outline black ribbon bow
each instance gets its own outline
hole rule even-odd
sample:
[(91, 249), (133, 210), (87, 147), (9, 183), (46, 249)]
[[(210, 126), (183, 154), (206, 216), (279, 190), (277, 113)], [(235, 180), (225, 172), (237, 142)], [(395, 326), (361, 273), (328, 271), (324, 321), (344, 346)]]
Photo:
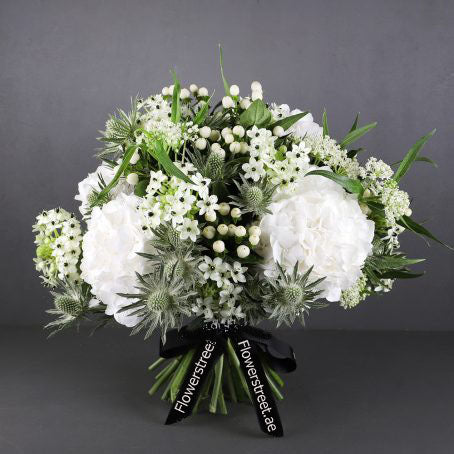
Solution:
[(240, 363), (258, 419), (262, 431), (270, 435), (278, 437), (283, 436), (283, 428), (275, 401), (269, 386), (261, 361), (263, 355), (268, 364), (278, 371), (289, 373), (296, 369), (296, 363), (293, 350), (290, 345), (276, 338), (269, 332), (250, 326), (214, 324), (207, 324), (192, 326), (187, 325), (179, 330), (174, 329), (167, 332), (167, 340), (165, 345), (160, 341), (160, 356), (164, 358), (171, 358), (184, 354), (195, 347), (195, 351), (177, 396), (173, 403), (165, 424), (173, 424), (191, 415), (209, 372), (222, 354), (226, 352), (228, 338), (230, 340)]

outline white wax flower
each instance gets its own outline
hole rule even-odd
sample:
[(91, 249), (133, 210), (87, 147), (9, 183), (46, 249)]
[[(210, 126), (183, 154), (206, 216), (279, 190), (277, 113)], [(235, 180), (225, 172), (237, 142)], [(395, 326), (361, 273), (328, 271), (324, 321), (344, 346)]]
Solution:
[[(275, 271), (275, 262), (278, 262), (291, 273), (295, 264), (299, 262), (299, 270), (302, 274), (314, 265), (310, 280), (326, 277), (319, 287), (323, 292), (321, 296), (329, 301), (339, 301), (342, 291), (351, 287), (361, 275), (361, 270), (367, 257), (372, 251), (372, 242), (374, 234), (374, 223), (363, 214), (355, 196), (347, 193), (340, 185), (322, 176), (307, 176), (300, 181), (292, 194), (278, 193), (269, 208), (272, 213), (265, 215), (260, 224), (261, 239), (258, 251), (265, 259), (264, 274), (271, 277)], [(326, 166), (323, 170), (330, 170)]]
[(82, 241), (83, 258), (81, 262), (82, 279), (92, 286), (92, 293), (101, 301), (107, 305), (106, 314), (113, 315), (118, 322), (127, 326), (135, 326), (139, 319), (135, 316), (129, 316), (127, 312), (117, 313), (122, 307), (131, 303), (131, 301), (118, 295), (118, 293), (136, 293), (137, 279), (135, 273), (144, 274), (151, 271), (150, 266), (145, 258), (139, 256), (137, 252), (152, 252), (149, 245), (150, 234), (142, 229), (142, 214), (136, 207), (140, 203), (140, 199), (134, 195), (119, 194), (117, 198), (100, 207), (95, 207), (87, 224), (87, 230)]

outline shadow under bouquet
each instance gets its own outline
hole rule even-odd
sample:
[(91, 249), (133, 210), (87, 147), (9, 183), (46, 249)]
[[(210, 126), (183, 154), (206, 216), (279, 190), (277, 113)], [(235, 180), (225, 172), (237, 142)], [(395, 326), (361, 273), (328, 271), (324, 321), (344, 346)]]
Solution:
[(354, 147), (355, 141), (376, 126), (375, 122), (360, 127), (357, 116), (349, 132), (338, 142), (330, 136), (325, 112), (320, 127), (310, 113), (264, 101), (261, 83), (253, 82), (249, 96), (240, 96), (238, 85), (229, 85), (224, 76), (221, 52), (221, 73), (226, 96), (216, 104), (206, 87), (182, 88), (174, 73), (174, 84), (147, 98), (134, 98), (129, 112), (120, 110), (109, 118), (101, 136), (100, 166), (79, 184), (77, 197), (84, 224), (60, 207), (40, 213), (34, 226), (37, 248), (35, 262), (45, 284), (53, 289), (54, 307), (48, 312), (56, 317), (48, 326), (55, 333), (89, 318), (99, 327), (115, 321), (149, 337), (156, 328), (161, 332), (160, 358), (148, 368), (157, 374), (149, 393), (162, 392), (162, 398), (172, 403), (166, 423), (177, 422), (207, 405), (210, 412), (227, 413), (227, 402), (252, 402), (263, 432), (279, 437), (284, 433), (275, 402), (282, 398), (280, 373), (294, 371), (296, 364), (292, 348), (256, 325), (265, 319), (275, 321), (277, 325), (301, 322), (311, 309), (321, 308), (332, 302), (350, 310), (370, 295), (390, 291), (395, 280), (419, 277), (408, 268), (421, 260), (407, 257), (400, 249), (399, 235), (407, 230), (439, 242), (425, 227), (413, 221), (409, 196), (398, 185), (415, 160), (433, 162), (419, 154), (432, 132), (421, 138), (393, 168), (372, 156), (361, 165), (357, 157), (363, 149)]

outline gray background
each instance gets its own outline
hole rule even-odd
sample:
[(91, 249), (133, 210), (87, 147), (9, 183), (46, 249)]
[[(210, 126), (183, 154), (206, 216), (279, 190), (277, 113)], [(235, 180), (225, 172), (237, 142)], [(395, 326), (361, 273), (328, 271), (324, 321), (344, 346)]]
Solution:
[[(40, 209), (59, 206), (75, 210), (74, 196), (78, 182), (98, 164), (92, 157), (97, 144), (95, 139), (108, 114), (118, 107), (127, 107), (130, 96), (155, 92), (170, 82), (169, 71), (173, 66), (185, 85), (194, 82), (222, 92), (218, 67), (217, 43), (224, 45), (226, 77), (247, 93), (251, 80), (261, 80), (267, 98), (312, 111), (317, 120), (326, 106), (332, 135), (341, 139), (359, 110), (364, 123), (377, 120), (380, 125), (362, 141), (370, 153), (389, 162), (397, 161), (419, 137), (435, 127), (439, 130), (423, 152), (440, 163), (439, 169), (417, 163), (402, 185), (414, 198), (414, 218), (425, 221), (442, 239), (452, 240), (453, 169), (454, 35), (454, 1), (333, 1), (172, 1), (129, 0), (91, 1), (58, 0), (52, 1), (0, 0), (0, 119), (1, 155), (0, 176), (1, 233), (0, 275), (2, 279), (0, 324), (41, 324), (45, 319), (43, 312), (50, 302), (47, 290), (42, 289), (31, 260), (34, 253), (31, 225)], [(435, 245), (429, 248), (419, 238), (406, 238), (403, 242), (410, 256), (427, 257), (427, 275), (419, 280), (398, 283), (392, 293), (380, 299), (371, 299), (356, 309), (347, 312), (335, 306), (310, 315), (308, 328), (447, 330), (454, 328), (452, 252)]]

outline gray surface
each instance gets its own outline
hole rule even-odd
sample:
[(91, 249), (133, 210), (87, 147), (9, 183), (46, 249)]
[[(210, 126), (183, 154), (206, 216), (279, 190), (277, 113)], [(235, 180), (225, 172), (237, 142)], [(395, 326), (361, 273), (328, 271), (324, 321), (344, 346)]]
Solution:
[(243, 452), (264, 454), (277, 452), (321, 454), (363, 453), (372, 454), (451, 454), (454, 446), (454, 375), (454, 334), (297, 331), (280, 332), (279, 336), (294, 344), (299, 366), (296, 372), (286, 376), (285, 399), (279, 405), (286, 436), (276, 441), (260, 433), (253, 409), (245, 405), (228, 406), (232, 413), (227, 416), (213, 416), (205, 412), (173, 426), (162, 425), (170, 408), (168, 404), (145, 394), (152, 383), (151, 376), (146, 370), (156, 354), (156, 341), (144, 342), (138, 337), (128, 337), (127, 329), (105, 330), (92, 337), (65, 335), (47, 342), (40, 330), (24, 328), (0, 330), (0, 356), (2, 360), (0, 379), (0, 450), (1, 454), (160, 453), (220, 453)]
[[(130, 95), (153, 92), (170, 83), (169, 69), (174, 67), (184, 83), (197, 82), (222, 93), (217, 60), (217, 44), (221, 41), (225, 50), (226, 75), (231, 83), (238, 83), (244, 94), (253, 78), (262, 80), (267, 98), (312, 110), (318, 119), (326, 106), (333, 135), (340, 138), (347, 131), (357, 111), (361, 111), (363, 123), (378, 120), (380, 126), (363, 140), (370, 152), (391, 162), (400, 159), (412, 143), (436, 126), (439, 130), (425, 152), (441, 164), (438, 170), (418, 163), (403, 184), (414, 198), (415, 219), (426, 220), (443, 239), (452, 239), (454, 181), (452, 177), (454, 154), (452, 147), (454, 63), (453, 43), (454, 1), (381, 1), (350, 0), (284, 1), (178, 1), (122, 0), (100, 1), (48, 0), (44, 1), (4, 0), (0, 1), (0, 129), (2, 163), (0, 167), (1, 243), (2, 308), (0, 322), (13, 325), (41, 322), (50, 296), (41, 286), (30, 261), (34, 250), (30, 228), (37, 211), (59, 205), (73, 210), (76, 184), (97, 165), (91, 157), (97, 145), (95, 139), (109, 112), (119, 106), (127, 107)], [(417, 281), (400, 283), (392, 294), (380, 301), (372, 300), (349, 314), (335, 307), (312, 315), (309, 327), (413, 329), (454, 329), (454, 308), (452, 304), (454, 255), (439, 247), (428, 248), (417, 238), (404, 241), (411, 256), (427, 256), (428, 275)]]

